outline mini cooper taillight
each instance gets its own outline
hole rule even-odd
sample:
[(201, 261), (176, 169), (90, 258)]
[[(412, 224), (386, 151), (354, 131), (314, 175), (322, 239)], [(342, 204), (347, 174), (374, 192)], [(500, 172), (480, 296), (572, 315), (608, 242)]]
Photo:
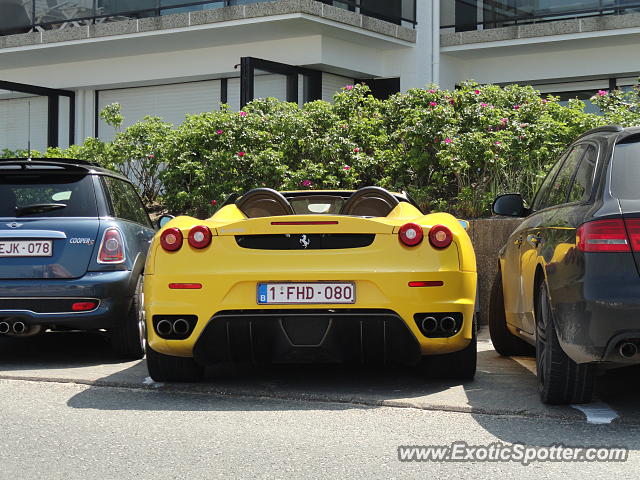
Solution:
[(161, 247), (167, 251), (175, 251), (180, 249), (183, 243), (183, 239), (181, 231), (177, 228), (168, 228), (161, 233), (160, 239)]
[(97, 261), (101, 264), (119, 264), (125, 262), (125, 252), (123, 238), (119, 230), (115, 227), (110, 227), (105, 230), (99, 249)]
[(448, 247), (452, 243), (453, 237), (452, 233), (449, 228), (443, 225), (435, 225), (430, 229), (429, 234), (429, 239), (432, 246), (438, 249), (443, 249)]
[(188, 243), (193, 247), (198, 249), (202, 249), (207, 247), (211, 243), (212, 235), (210, 229), (206, 226), (200, 225), (192, 228), (189, 233), (188, 238)]
[(577, 245), (579, 250), (586, 252), (621, 252), (640, 251), (640, 219), (634, 218), (630, 219), (614, 218), (588, 222), (580, 226), (577, 231)]
[(422, 242), (424, 235), (423, 230), (421, 226), (414, 223), (407, 223), (400, 228), (399, 232), (399, 236), (400, 240), (404, 245), (411, 246), (416, 246)]

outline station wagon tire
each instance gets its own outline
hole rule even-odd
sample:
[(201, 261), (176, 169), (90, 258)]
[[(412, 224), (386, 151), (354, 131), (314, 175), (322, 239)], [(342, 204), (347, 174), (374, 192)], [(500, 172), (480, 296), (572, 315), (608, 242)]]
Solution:
[(472, 338), (470, 343), (463, 349), (457, 352), (440, 355), (423, 357), (422, 365), (428, 378), (449, 379), (472, 380), (476, 374), (477, 356), (477, 323), (474, 317), (472, 329)]
[(489, 316), (488, 321), (490, 337), (494, 347), (497, 353), (503, 356), (529, 356), (534, 355), (534, 348), (523, 340), (512, 334), (507, 327), (504, 305), (504, 301), (501, 270), (498, 270), (492, 286), (489, 305)]
[(129, 311), (124, 321), (117, 327), (110, 331), (110, 338), (113, 351), (120, 357), (134, 360), (144, 358), (146, 347), (146, 324), (144, 315), (143, 286), (143, 277), (141, 274), (137, 281), (136, 288)]
[(595, 365), (587, 363), (578, 364), (568, 357), (561, 347), (557, 335), (546, 283), (541, 281), (536, 300), (536, 360), (538, 387), (541, 399), (544, 403), (553, 404), (572, 404), (587, 403), (591, 401), (595, 382)]
[(154, 381), (161, 382), (196, 382), (202, 379), (204, 372), (204, 368), (196, 363), (192, 357), (179, 357), (162, 354), (148, 347), (147, 350), (147, 365), (150, 376)]

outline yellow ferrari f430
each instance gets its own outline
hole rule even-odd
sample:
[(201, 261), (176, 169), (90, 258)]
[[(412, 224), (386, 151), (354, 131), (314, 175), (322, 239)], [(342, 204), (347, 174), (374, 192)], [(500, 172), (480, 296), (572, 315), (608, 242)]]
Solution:
[(476, 368), (476, 327), (474, 321), (476, 286), (476, 262), (471, 242), (462, 223), (446, 212), (424, 215), (408, 195), (393, 193), (378, 187), (367, 187), (354, 191), (319, 191), (279, 192), (265, 188), (255, 189), (238, 198), (231, 198), (207, 221), (185, 216), (174, 218), (155, 235), (147, 261), (144, 279), (144, 301), (148, 341), (147, 360), (150, 376), (157, 381), (194, 381), (201, 378), (206, 366), (229, 362), (358, 363), (419, 365), (442, 377), (472, 379)]

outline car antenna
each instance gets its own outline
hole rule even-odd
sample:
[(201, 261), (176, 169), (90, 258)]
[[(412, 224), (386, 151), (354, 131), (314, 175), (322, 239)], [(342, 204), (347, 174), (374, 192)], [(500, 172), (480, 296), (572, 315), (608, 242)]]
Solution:
[(29, 99), (28, 102), (28, 160), (30, 161), (32, 160), (31, 155), (31, 104)]

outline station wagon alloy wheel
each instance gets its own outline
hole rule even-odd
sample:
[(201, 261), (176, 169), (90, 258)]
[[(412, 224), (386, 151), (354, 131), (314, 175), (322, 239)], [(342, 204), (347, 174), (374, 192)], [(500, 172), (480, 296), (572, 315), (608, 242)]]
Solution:
[(593, 364), (578, 364), (569, 358), (563, 350), (558, 339), (555, 326), (546, 283), (542, 282), (538, 291), (535, 314), (536, 320), (536, 360), (538, 387), (542, 401), (551, 404), (568, 404), (587, 403), (591, 401), (594, 385), (595, 369)]

